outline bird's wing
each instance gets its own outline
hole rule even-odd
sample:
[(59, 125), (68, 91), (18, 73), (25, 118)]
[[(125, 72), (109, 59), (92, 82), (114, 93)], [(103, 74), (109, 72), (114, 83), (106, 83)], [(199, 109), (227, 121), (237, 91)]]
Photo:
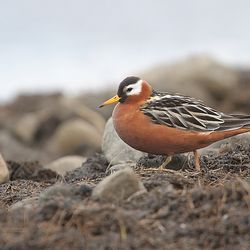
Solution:
[(154, 123), (176, 128), (203, 132), (207, 132), (229, 130), (250, 126), (250, 116), (234, 115), (227, 115), (203, 104), (202, 102), (190, 97), (178, 95), (172, 95), (168, 93), (159, 93), (154, 91), (150, 99), (141, 107), (141, 111), (146, 115), (149, 116)]

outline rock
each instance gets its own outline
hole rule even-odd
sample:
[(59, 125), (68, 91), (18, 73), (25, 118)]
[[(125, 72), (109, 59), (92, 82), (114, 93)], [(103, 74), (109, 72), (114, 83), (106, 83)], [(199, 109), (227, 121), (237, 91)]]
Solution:
[(83, 120), (79, 118), (74, 118), (63, 123), (57, 128), (54, 134), (48, 143), (48, 146), (52, 152), (56, 152), (60, 155), (64, 155), (76, 152), (80, 148), (85, 146), (89, 150), (96, 151), (100, 150), (101, 144), (101, 136), (99, 132), (91, 125)]
[(110, 118), (107, 122), (105, 128), (103, 137), (102, 142), (102, 150), (108, 162), (109, 162), (113, 165), (116, 165), (122, 163), (131, 162), (135, 162), (140, 158), (146, 154), (144, 153), (134, 149), (121, 140), (119, 136), (117, 134), (114, 128), (112, 118)]
[(86, 158), (85, 157), (77, 156), (67, 156), (58, 159), (46, 165), (45, 168), (53, 171), (60, 175), (64, 176), (68, 171), (71, 171), (79, 167), (85, 162), (86, 162)]
[(9, 181), (10, 176), (8, 168), (6, 163), (1, 154), (0, 155), (0, 184), (4, 183), (8, 181)]
[(107, 201), (114, 203), (119, 203), (124, 200), (128, 198), (136, 192), (145, 190), (145, 189), (142, 183), (134, 173), (131, 169), (125, 169), (117, 172), (103, 179), (94, 189), (92, 193), (92, 197), (94, 200), (98, 200)]
[[(49, 100), (46, 104), (46, 100), (41, 107), (41, 103), (34, 109), (28, 110), (26, 106), (24, 110), (20, 110), (16, 113), (8, 112), (4, 110), (0, 116), (4, 120), (1, 120), (0, 124), (4, 127), (11, 131), (22, 141), (29, 144), (33, 142), (43, 142), (47, 140), (51, 135), (59, 124), (73, 118), (78, 118), (83, 120), (90, 125), (95, 128), (100, 136), (103, 132), (105, 124), (105, 120), (101, 115), (82, 104), (77, 98), (72, 98), (64, 96), (57, 96), (54, 100), (49, 98), (48, 95)], [(8, 108), (11, 110), (11, 107)], [(14, 105), (18, 105), (17, 103)]]
[(10, 132), (5, 130), (1, 130), (0, 133), (0, 151), (5, 159), (8, 160), (10, 159), (14, 161), (38, 161), (45, 162), (50, 161), (52, 157), (49, 153), (44, 150), (40, 150), (32, 148), (28, 146), (24, 145), (20, 142), (16, 140)]
[[(97, 131), (101, 134), (102, 134), (104, 129), (105, 123), (105, 121), (103, 117), (95, 111), (89, 108), (82, 104), (79, 100), (75, 98), (64, 97), (59, 101), (60, 112), (65, 114), (66, 116), (66, 113), (73, 113), (87, 122), (97, 129)], [(96, 108), (98, 105), (97, 103)]]
[(41, 112), (43, 111), (39, 112), (36, 112), (24, 114), (21, 118), (17, 120), (13, 129), (14, 129), (14, 134), (22, 141), (26, 143), (31, 144), (32, 143), (37, 130), (38, 129), (41, 122), (45, 119), (48, 114), (45, 112)]
[(15, 203), (10, 206), (10, 210), (23, 209), (33, 209), (38, 203), (38, 197), (30, 197), (32, 198), (27, 198), (22, 200)]
[(76, 186), (65, 184), (56, 184), (46, 189), (42, 192), (40, 193), (39, 198), (39, 202), (42, 203), (53, 200), (60, 199), (60, 198), (72, 200), (82, 200), (86, 198), (87, 197), (89, 197), (92, 191), (92, 187), (84, 183), (81, 185)]
[(230, 92), (233, 87), (237, 85), (238, 79), (237, 72), (231, 68), (224, 65), (209, 57), (204, 55), (196, 56), (189, 57), (185, 60), (170, 65), (162, 64), (149, 70), (139, 75), (144, 79), (150, 82), (157, 90), (178, 93), (195, 97), (207, 102), (210, 105), (216, 105), (216, 101), (224, 99)]
[(71, 198), (74, 194), (74, 187), (66, 184), (56, 184), (46, 189), (42, 192), (40, 193), (39, 198), (39, 202), (43, 202), (48, 201), (52, 199), (59, 198), (57, 197)]
[(136, 167), (136, 163), (123, 163), (119, 164), (112, 166), (109, 168), (107, 168), (106, 173), (111, 174), (116, 172), (120, 170), (128, 169), (128, 168), (132, 170)]

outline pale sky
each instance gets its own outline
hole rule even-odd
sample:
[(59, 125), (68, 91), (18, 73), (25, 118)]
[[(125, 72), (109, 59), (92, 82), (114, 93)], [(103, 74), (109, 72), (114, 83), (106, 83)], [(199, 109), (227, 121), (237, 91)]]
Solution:
[(177, 60), (191, 54), (203, 53), (210, 54), (227, 63), (237, 65), (250, 65), (250, 33), (249, 29), (250, 19), (250, 1), (236, 0), (191, 0), (187, 1), (179, 0), (129, 0), (123, 1), (113, 0), (0, 0), (0, 81), (1, 87), (0, 100), (6, 99), (21, 91), (32, 91), (60, 89), (69, 92), (77, 92), (81, 90), (95, 90), (108, 84), (117, 84), (124, 77), (140, 71), (157, 63)]

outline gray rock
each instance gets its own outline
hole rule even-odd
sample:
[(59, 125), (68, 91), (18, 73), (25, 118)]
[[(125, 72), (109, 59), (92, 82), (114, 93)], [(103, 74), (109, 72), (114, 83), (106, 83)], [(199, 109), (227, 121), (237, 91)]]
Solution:
[(71, 153), (75, 151), (78, 147), (85, 146), (94, 150), (99, 150), (101, 146), (101, 134), (97, 131), (95, 127), (80, 118), (75, 118), (64, 122), (56, 129), (55, 133), (49, 141), (48, 146), (51, 151), (60, 154), (58, 155), (63, 155)]
[(4, 183), (8, 181), (9, 181), (9, 177), (10, 177), (8, 168), (4, 159), (3, 158), (1, 154), (0, 155), (0, 184)]
[(21, 141), (25, 143), (30, 144), (33, 142), (35, 134), (42, 121), (43, 121), (48, 117), (48, 113), (45, 111), (39, 111), (37, 112), (27, 113), (20, 117), (15, 123), (13, 129), (12, 127), (13, 132)]
[(106, 173), (111, 174), (116, 172), (120, 170), (128, 169), (128, 168), (132, 170), (136, 167), (136, 163), (123, 163), (119, 164), (112, 166), (108, 168), (107, 167)]
[(11, 204), (10, 210), (23, 209), (33, 209), (38, 203), (38, 197), (30, 197), (32, 198), (27, 198), (17, 202), (12, 205)]
[(39, 202), (43, 202), (48, 201), (52, 199), (59, 198), (57, 197), (71, 198), (74, 194), (74, 187), (66, 184), (56, 184), (46, 189), (42, 192), (40, 193), (39, 198)]
[(102, 150), (108, 162), (109, 162), (113, 165), (129, 162), (135, 162), (144, 155), (146, 154), (144, 153), (134, 149), (121, 140), (117, 134), (114, 128), (112, 118), (110, 118), (107, 122), (105, 128), (102, 143)]
[(102, 134), (104, 129), (105, 123), (105, 119), (93, 109), (91, 109), (85, 106), (82, 102), (83, 101), (78, 98), (77, 98), (64, 97), (59, 100), (58, 107), (58, 112), (60, 112), (62, 117), (67, 117), (71, 113), (82, 119), (92, 125), (99, 133), (100, 134)]
[(52, 157), (49, 153), (44, 150), (41, 151), (41, 150), (29, 147), (28, 146), (23, 144), (17, 140), (16, 139), (10, 132), (6, 130), (2, 130), (1, 132), (0, 130), (0, 151), (3, 156), (6, 160), (19, 161), (38, 161), (45, 162), (50, 161)]
[(82, 200), (86, 198), (87, 197), (89, 197), (92, 191), (92, 186), (88, 185), (85, 183), (79, 183), (77, 186), (65, 184), (56, 184), (46, 189), (42, 192), (40, 194), (38, 200), (39, 203), (44, 203), (53, 200), (58, 200), (56, 199), (63, 200), (72, 200), (70, 201)]
[(141, 191), (145, 190), (145, 188), (142, 183), (131, 169), (125, 169), (117, 172), (103, 179), (94, 189), (92, 193), (92, 197), (94, 200), (98, 200), (107, 201), (114, 203), (119, 203), (124, 200), (128, 198), (132, 195), (139, 191)]
[(85, 157), (77, 156), (67, 156), (60, 158), (46, 165), (45, 168), (53, 171), (60, 175), (64, 176), (68, 171), (70, 171), (74, 170), (79, 167), (85, 162), (86, 162), (86, 158)]

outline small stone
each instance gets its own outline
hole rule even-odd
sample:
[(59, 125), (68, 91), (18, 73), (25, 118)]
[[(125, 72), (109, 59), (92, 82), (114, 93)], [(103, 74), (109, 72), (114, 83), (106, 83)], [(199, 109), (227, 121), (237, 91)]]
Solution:
[(111, 174), (116, 172), (120, 170), (123, 170), (128, 168), (132, 170), (136, 167), (136, 163), (123, 163), (119, 164), (112, 166), (109, 168), (107, 168), (106, 173)]
[(74, 194), (74, 190), (73, 186), (72, 186), (65, 184), (56, 184), (46, 189), (40, 194), (39, 198), (39, 202), (43, 202), (60, 197), (69, 198), (73, 196)]
[(136, 192), (145, 190), (145, 188), (142, 183), (131, 169), (125, 169), (117, 172), (103, 179), (94, 189), (92, 193), (92, 197), (94, 200), (98, 200), (107, 201), (115, 203), (119, 203), (124, 200), (128, 198)]
[(110, 118), (106, 124), (103, 137), (102, 144), (102, 150), (108, 162), (109, 162), (113, 165), (129, 162), (135, 162), (144, 155), (146, 155), (146, 154), (140, 151), (134, 149), (121, 140), (119, 136), (117, 134), (114, 128), (112, 118)]
[(86, 158), (85, 157), (77, 156), (66, 156), (61, 158), (60, 158), (46, 165), (44, 168), (49, 169), (55, 172), (60, 175), (65, 176), (66, 173), (80, 167), (84, 163), (86, 162)]
[(32, 198), (27, 198), (17, 202), (12, 205), (11, 204), (10, 210), (23, 209), (32, 209), (37, 205), (38, 201), (38, 197), (30, 197)]
[(89, 197), (92, 191), (92, 187), (86, 184), (87, 183), (83, 183), (80, 185), (76, 185), (78, 186), (73, 185), (63, 184), (56, 184), (46, 189), (41, 193), (40, 193), (38, 201), (42, 203), (49, 201), (59, 199), (57, 200), (61, 200), (82, 200), (86, 198), (87, 197)]
[(0, 184), (4, 183), (8, 181), (9, 181), (10, 176), (8, 168), (6, 163), (1, 154), (0, 155)]

